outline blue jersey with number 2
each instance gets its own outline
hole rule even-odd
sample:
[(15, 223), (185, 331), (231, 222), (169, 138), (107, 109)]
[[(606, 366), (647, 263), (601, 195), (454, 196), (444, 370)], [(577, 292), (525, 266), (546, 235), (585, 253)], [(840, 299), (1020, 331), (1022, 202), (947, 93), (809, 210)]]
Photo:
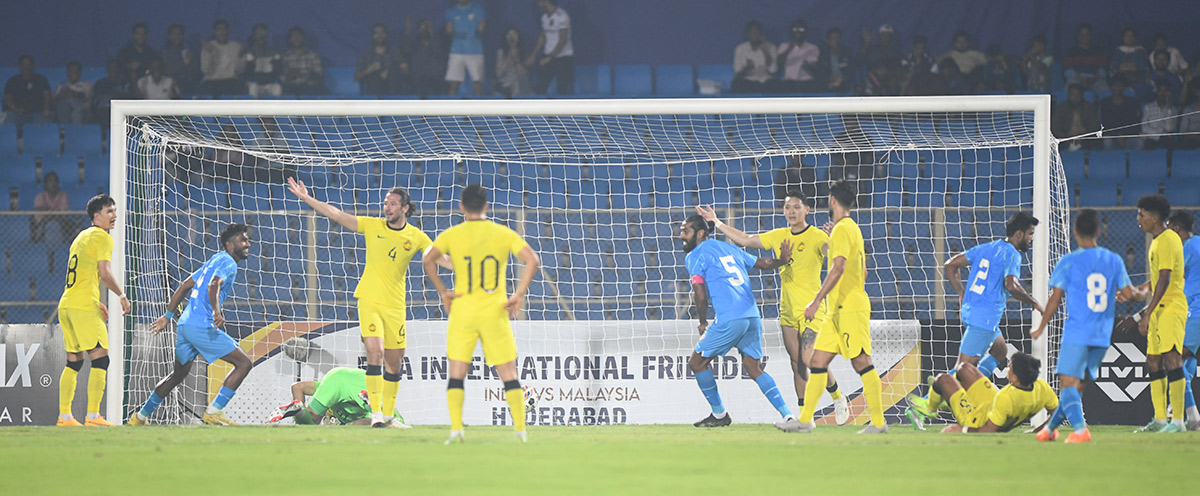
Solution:
[(219, 296), (219, 301), (222, 305), (231, 291), (236, 277), (237, 265), (233, 257), (225, 251), (221, 251), (208, 260), (191, 277), (195, 283), (187, 304), (177, 324), (184, 326), (203, 327), (213, 327), (213, 310), (208, 297), (209, 286), (214, 277), (220, 277), (222, 281)]
[(729, 243), (717, 240), (709, 239), (699, 244), (685, 256), (685, 262), (690, 276), (701, 276), (704, 280), (719, 323), (745, 318), (759, 318), (761, 315), (755, 301), (747, 270), (756, 263), (758, 258)]
[(1004, 284), (1005, 279), (1009, 276), (1019, 277), (1021, 260), (1020, 254), (1011, 243), (1001, 239), (974, 247), (964, 253), (971, 266), (961, 310), (961, 318), (964, 324), (992, 330), (997, 327), (1004, 312), (1009, 293)]
[(1062, 344), (1100, 347), (1109, 347), (1111, 340), (1116, 302), (1116, 293), (1121, 289), (1131, 285), (1124, 263), (1120, 257), (1111, 251), (1101, 247), (1091, 248), (1080, 248), (1065, 256), (1058, 262), (1051, 276), (1049, 286), (1064, 290), (1064, 305), (1068, 315), (1064, 325)]

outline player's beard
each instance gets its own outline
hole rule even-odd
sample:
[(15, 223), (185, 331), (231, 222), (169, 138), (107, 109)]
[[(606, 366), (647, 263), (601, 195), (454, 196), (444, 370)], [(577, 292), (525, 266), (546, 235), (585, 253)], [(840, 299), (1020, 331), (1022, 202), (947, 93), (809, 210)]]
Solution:
[(683, 239), (684, 242), (683, 247), (685, 253), (692, 251), (696, 246), (696, 241), (694, 236), (690, 239), (686, 238)]

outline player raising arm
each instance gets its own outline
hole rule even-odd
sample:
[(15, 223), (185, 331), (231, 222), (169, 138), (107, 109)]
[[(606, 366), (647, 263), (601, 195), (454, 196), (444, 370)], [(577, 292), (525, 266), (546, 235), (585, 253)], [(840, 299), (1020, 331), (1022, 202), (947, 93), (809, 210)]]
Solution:
[[(823, 302), (815, 319), (810, 321), (803, 318), (804, 305), (811, 301), (821, 286), (821, 272), (825, 264), (828, 248), (828, 236), (826, 232), (807, 223), (809, 207), (807, 198), (799, 190), (791, 190), (783, 201), (783, 215), (789, 225), (753, 236), (720, 221), (711, 207), (697, 206), (697, 212), (728, 237), (729, 241), (739, 246), (760, 249), (772, 249), (777, 257), (781, 256), (782, 243), (788, 241), (794, 249), (791, 261), (778, 269), (780, 274), (780, 324), (785, 348), (789, 355), (793, 372), (794, 386), (800, 409), (805, 405), (804, 393), (808, 377), (808, 363), (811, 359), (815, 337), (827, 319), (827, 309)], [(829, 373), (826, 388), (834, 401), (836, 422), (841, 426), (849, 420), (848, 401), (840, 392), (833, 376)]]
[(78, 371), (82, 368), (85, 353), (92, 360), (88, 380), (88, 400), (86, 426), (112, 426), (98, 413), (105, 389), (107, 370), (109, 365), (107, 327), (108, 312), (106, 300), (100, 300), (99, 283), (103, 284), (119, 297), (124, 315), (128, 315), (131, 305), (110, 270), (113, 240), (108, 231), (114, 227), (117, 217), (114, 200), (108, 194), (101, 194), (89, 199), (86, 210), (93, 225), (77, 235), (70, 247), (65, 287), (58, 306), (58, 314), (67, 355), (67, 363), (60, 377), (59, 392), (60, 415), (57, 426), (81, 426), (73, 416), (71, 408), (76, 388)]
[[(447, 396), (452, 431), (446, 444), (464, 441), (462, 410), (465, 397), (464, 384), (477, 343), (481, 341), (487, 364), (494, 367), (502, 381), (513, 422), (515, 435), (522, 443), (527, 441), (523, 391), (518, 379), (516, 364), (517, 352), (510, 321), (519, 317), (524, 298), (539, 265), (539, 257), (515, 231), (487, 219), (487, 191), (479, 185), (471, 184), (462, 190), (460, 208), (464, 215), (464, 221), (440, 234), (422, 260), (424, 269), (441, 297), (448, 316), (447, 355), (449, 362)], [(511, 253), (525, 265), (511, 298), (506, 293), (506, 268)], [(454, 291), (449, 290), (438, 274), (436, 265), (445, 253), (453, 263)]]
[(1192, 382), (1197, 369), (1197, 354), (1200, 348), (1200, 239), (1193, 235), (1193, 216), (1186, 211), (1176, 210), (1169, 216), (1168, 227), (1176, 232), (1181, 237), (1184, 253), (1184, 292), (1188, 307), (1188, 316), (1185, 326), (1185, 332), (1183, 344), (1183, 369), (1185, 376), (1185, 388), (1186, 426), (1189, 431), (1200, 430), (1200, 412), (1197, 408), (1192, 390)]
[(364, 235), (367, 261), (354, 295), (358, 300), (358, 312), (361, 336), (366, 352), (366, 382), (371, 406), (373, 427), (386, 427), (392, 423), (382, 412), (394, 409), (399, 387), (400, 369), (406, 349), (406, 278), (409, 264), (417, 254), (426, 251), (432, 242), (427, 235), (407, 220), (416, 213), (416, 206), (407, 192), (400, 188), (392, 188), (385, 197), (382, 218), (351, 215), (332, 205), (315, 199), (308, 192), (303, 182), (288, 177), (288, 190), (319, 213), (347, 229)]
[(1030, 336), (1035, 339), (1041, 335), (1062, 301), (1066, 301), (1067, 317), (1063, 330), (1057, 368), (1061, 389), (1059, 405), (1055, 410), (1047, 426), (1038, 433), (1038, 440), (1050, 441), (1058, 438), (1057, 428), (1067, 419), (1074, 432), (1068, 436), (1067, 442), (1089, 442), (1091, 437), (1084, 418), (1081, 393), (1085, 379), (1096, 380), (1100, 364), (1111, 343), (1115, 306), (1118, 292), (1127, 299), (1132, 295), (1132, 287), (1123, 261), (1118, 255), (1097, 245), (1100, 226), (1100, 215), (1093, 209), (1082, 209), (1076, 218), (1073, 234), (1079, 248), (1062, 258), (1057, 264), (1051, 276), (1049, 285), (1053, 289), (1040, 323)]
[(226, 425), (237, 425), (223, 414), (223, 410), (253, 366), (251, 359), (223, 329), (226, 323), (223, 313), (223, 304), (231, 292), (236, 279), (237, 263), (248, 258), (250, 246), (247, 226), (243, 224), (231, 224), (220, 233), (220, 243), (222, 250), (213, 256), (177, 288), (167, 305), (167, 312), (150, 326), (151, 333), (158, 335), (176, 315), (179, 306), (185, 299), (189, 301), (178, 322), (175, 352), (176, 363), (173, 372), (159, 382), (139, 411), (129, 418), (129, 425), (145, 425), (148, 419), (173, 389), (183, 382), (189, 373), (196, 355), (202, 355), (210, 364), (222, 359), (235, 367), (225, 379), (218, 393), (201, 418), (205, 424)]
[[(1137, 203), (1137, 221), (1141, 229), (1154, 237), (1148, 252), (1149, 282), (1135, 288), (1132, 300), (1149, 300), (1147, 305), (1139, 312), (1139, 332), (1147, 336), (1147, 351), (1146, 364), (1149, 374), (1154, 419), (1136, 432), (1179, 432), (1184, 430), (1185, 377), (1182, 368), (1182, 354), (1188, 306), (1184, 293), (1184, 257), (1182, 241), (1176, 232), (1164, 226), (1172, 211), (1167, 198), (1159, 193), (1141, 197)], [(1172, 422), (1167, 422), (1168, 397), (1172, 407)], [(1117, 301), (1126, 301), (1119, 296)]]
[[(715, 357), (723, 355), (736, 346), (742, 356), (743, 367), (784, 420), (774, 425), (782, 430), (794, 430), (798, 422), (784, 401), (772, 377), (762, 369), (760, 361), (763, 357), (761, 316), (755, 301), (747, 269), (753, 267), (762, 270), (772, 270), (786, 265), (791, 259), (792, 246), (786, 239), (782, 245), (780, 258), (755, 258), (732, 244), (709, 238), (714, 227), (699, 214), (687, 218), (681, 228), (680, 235), (686, 255), (685, 261), (691, 280), (701, 337), (690, 357), (688, 364), (702, 392), (710, 404), (713, 413), (696, 423), (695, 427), (723, 427), (731, 424), (731, 419), (721, 401), (715, 380), (709, 366)], [(715, 325), (709, 329), (707, 315), (710, 298), (716, 315)]]

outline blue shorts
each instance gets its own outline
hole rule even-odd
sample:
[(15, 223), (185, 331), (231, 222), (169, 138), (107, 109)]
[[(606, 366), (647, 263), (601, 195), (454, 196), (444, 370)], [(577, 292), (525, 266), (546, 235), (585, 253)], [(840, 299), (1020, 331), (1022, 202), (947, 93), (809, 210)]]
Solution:
[(1062, 344), (1059, 354), (1056, 375), (1063, 375), (1085, 380), (1095, 380), (1098, 375), (1098, 369), (1109, 347)]
[(209, 363), (213, 363), (227, 355), (237, 348), (237, 343), (226, 333), (215, 327), (199, 327), (181, 325), (177, 326), (176, 354), (176, 361), (181, 364), (190, 363), (200, 353)]
[(1185, 348), (1191, 351), (1193, 355), (1197, 355), (1200, 347), (1200, 313), (1191, 311), (1185, 325), (1185, 334), (1183, 344)]
[(741, 354), (756, 359), (763, 358), (762, 341), (762, 325), (761, 318), (753, 317), (723, 322), (718, 322), (708, 328), (696, 346), (695, 351), (705, 358), (723, 355), (736, 346)]
[(979, 358), (989, 350), (993, 342), (1002, 336), (1002, 334), (998, 327), (990, 330), (980, 327), (967, 324), (960, 345), (959, 353), (963, 355)]

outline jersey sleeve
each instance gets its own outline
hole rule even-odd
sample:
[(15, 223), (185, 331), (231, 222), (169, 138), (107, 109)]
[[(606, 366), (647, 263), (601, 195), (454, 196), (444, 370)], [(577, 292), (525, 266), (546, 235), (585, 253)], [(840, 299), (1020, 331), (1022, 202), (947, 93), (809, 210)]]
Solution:
[(1119, 281), (1117, 287), (1118, 290), (1123, 289), (1132, 285), (1127, 269), (1123, 261), (1119, 257), (1115, 256), (1113, 258), (1117, 267)]
[(1050, 277), (1049, 286), (1055, 288), (1061, 289), (1065, 291), (1067, 290), (1066, 274), (1069, 270), (1070, 258), (1064, 258), (1056, 265)]
[(690, 276), (699, 276), (703, 277), (703, 268), (700, 259), (701, 255), (697, 254), (693, 255), (689, 254), (690, 255), (685, 257), (685, 265)]
[(1005, 274), (1006, 278), (1009, 276), (1017, 277), (1019, 280), (1020, 274), (1020, 267), (1022, 259), (1020, 253), (1009, 245), (1009, 255)]
[(518, 234), (515, 231), (509, 230), (509, 237), (507, 249), (512, 255), (516, 256), (524, 247), (528, 246), (527, 242)]
[(112, 253), (114, 248), (114, 241), (111, 235), (102, 232), (97, 238), (93, 244), (94, 256), (97, 261), (110, 261), (112, 257)]
[(223, 258), (219, 266), (215, 267), (214, 276), (220, 278), (224, 283), (228, 283), (236, 273), (237, 267), (236, 262), (231, 259), (233, 258)]
[(751, 268), (757, 263), (758, 257), (751, 254), (741, 249), (735, 250), (739, 253), (739, 257), (743, 264), (747, 269)]
[(437, 248), (442, 254), (448, 254), (450, 242), (449, 238), (453, 235), (451, 230), (447, 230), (439, 235), (434, 240), (431, 245), (433, 248)]
[(981, 250), (982, 245), (977, 245), (963, 252), (964, 256), (973, 267), (978, 261)]
[(995, 425), (1003, 427), (1008, 423), (1008, 420), (1012, 414), (1013, 407), (1011, 400), (1007, 394), (998, 394), (994, 400), (992, 408), (988, 416), (988, 420)]
[(1048, 383), (1043, 380), (1039, 379), (1037, 384), (1043, 391), (1043, 397), (1046, 398), (1043, 408), (1051, 411), (1058, 408), (1059, 404), (1059, 400), (1052, 387)]
[(369, 234), (379, 227), (380, 219), (369, 217), (358, 216), (360, 217), (356, 217), (357, 221), (357, 227), (356, 232), (362, 234)]
[(780, 228), (762, 233), (758, 235), (760, 241), (764, 248), (770, 250), (776, 250), (781, 242), (782, 240)]
[[(416, 252), (422, 254), (432, 245), (432, 241), (426, 233), (422, 231), (418, 231), (418, 235), (416, 237), (417, 244), (416, 247)], [(414, 259), (418, 259), (418, 257), (414, 257)]]
[(848, 229), (838, 225), (833, 230), (829, 244), (829, 250), (828, 259), (831, 261), (839, 257), (843, 257), (849, 260), (851, 256), (851, 237)]

